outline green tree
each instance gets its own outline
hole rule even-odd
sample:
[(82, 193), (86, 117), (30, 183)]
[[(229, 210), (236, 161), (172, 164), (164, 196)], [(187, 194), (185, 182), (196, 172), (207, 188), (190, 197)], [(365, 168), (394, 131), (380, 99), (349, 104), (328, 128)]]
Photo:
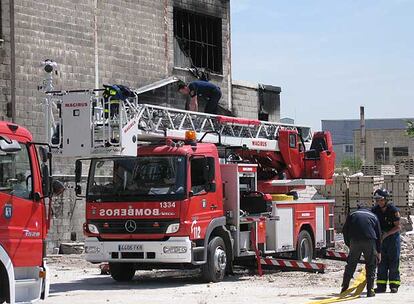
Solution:
[(342, 168), (349, 168), (353, 173), (361, 170), (362, 164), (362, 160), (359, 158), (346, 158), (342, 160), (341, 165)]
[(406, 131), (408, 135), (408, 136), (413, 137), (414, 137), (414, 121), (407, 120), (407, 127)]

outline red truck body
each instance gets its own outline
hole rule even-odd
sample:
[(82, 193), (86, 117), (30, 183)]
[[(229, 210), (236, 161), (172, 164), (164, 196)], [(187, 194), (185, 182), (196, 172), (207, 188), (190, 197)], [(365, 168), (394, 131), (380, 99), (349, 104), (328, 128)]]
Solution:
[(0, 253), (0, 302), (17, 303), (35, 301), (48, 295), (47, 268), (45, 261), (45, 240), (49, 226), (46, 212), (45, 197), (49, 188), (49, 169), (47, 164), (38, 155), (37, 144), (33, 143), (32, 135), (28, 130), (18, 125), (7, 122), (0, 122)]
[[(201, 266), (208, 280), (219, 281), (221, 276), (211, 276), (211, 264), (221, 264), (217, 262), (211, 262), (210, 258), (221, 246), (210, 243), (218, 237), (224, 244), (222, 248), (225, 253), (226, 266), (234, 263), (243, 258), (255, 256), (250, 237), (250, 231), (255, 231), (257, 246), (261, 249), (263, 254), (295, 253), (301, 259), (312, 259), (315, 250), (333, 246), (333, 201), (325, 200), (294, 200), (288, 194), (285, 199), (273, 199), (259, 190), (264, 181), (258, 180), (258, 165), (253, 163), (227, 163), (220, 158), (216, 145), (209, 143), (195, 143), (177, 144), (167, 139), (168, 144), (138, 146), (138, 157), (93, 158), (91, 163), (86, 198), (86, 222), (84, 226), (86, 241), (86, 258), (92, 262), (109, 262), (113, 278), (120, 281), (132, 279), (136, 269), (181, 267), (185, 265), (192, 267)], [(163, 187), (156, 185), (158, 181), (146, 180), (147, 173), (151, 172), (150, 176), (161, 175), (156, 179), (169, 177), (168, 170), (160, 170), (163, 157), (169, 159), (178, 156), (185, 165), (173, 167), (176, 173), (173, 177), (176, 182), (179, 175), (186, 181), (181, 184), (184, 188), (179, 196), (168, 186), (166, 192), (159, 192)], [(128, 193), (129, 186), (138, 185), (136, 189), (142, 189), (147, 182), (153, 182), (142, 197), (137, 191)], [(270, 185), (271, 193), (279, 193), (275, 189), (291, 190), (296, 188), (303, 189), (307, 187)], [(108, 176), (102, 184), (97, 178), (99, 167), (107, 169)], [(200, 176), (208, 176), (212, 177), (200, 183), (206, 188), (198, 193), (194, 185), (198, 185)], [(204, 159), (207, 164), (207, 174), (197, 167)], [(183, 251), (170, 255), (169, 251), (171, 246)], [(169, 231), (170, 225), (178, 225), (176, 230)], [(294, 150), (298, 151), (298, 146), (291, 146)], [(301, 248), (305, 250), (301, 258)], [(211, 246), (216, 248), (210, 253)], [(167, 193), (173, 193), (171, 197)]]

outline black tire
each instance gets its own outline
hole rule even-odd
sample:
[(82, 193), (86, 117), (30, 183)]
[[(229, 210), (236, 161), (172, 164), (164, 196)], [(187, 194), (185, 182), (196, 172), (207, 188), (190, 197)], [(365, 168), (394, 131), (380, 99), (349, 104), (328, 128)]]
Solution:
[(8, 275), (6, 269), (2, 266), (4, 265), (0, 264), (0, 283), (1, 281), (0, 288), (0, 303), (9, 302), (10, 298), (9, 291), (9, 282)]
[(133, 263), (109, 263), (109, 266), (111, 277), (115, 280), (119, 282), (126, 282), (130, 281), (134, 278), (135, 272), (135, 268)]
[(202, 275), (203, 279), (207, 282), (218, 282), (222, 281), (225, 275), (227, 266), (227, 257), (225, 243), (221, 237), (213, 237), (210, 241), (208, 245), (207, 252), (207, 262), (202, 267)]
[(314, 254), (314, 247), (313, 243), (312, 238), (308, 231), (304, 230), (302, 230), (299, 234), (297, 244), (295, 258), (298, 260), (306, 262), (311, 262), (313, 258)]

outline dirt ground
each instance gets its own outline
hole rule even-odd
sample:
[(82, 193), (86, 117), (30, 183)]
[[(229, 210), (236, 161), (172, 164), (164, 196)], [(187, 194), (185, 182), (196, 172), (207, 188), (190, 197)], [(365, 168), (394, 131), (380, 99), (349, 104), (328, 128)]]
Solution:
[[(81, 255), (49, 256), (49, 264), (52, 272), (50, 297), (44, 303), (118, 303), (122, 304), (131, 303), (194, 303), (198, 304), (217, 303), (305, 303), (338, 295), (345, 263), (337, 261), (319, 260), (327, 263), (327, 271), (323, 274), (296, 272), (266, 271), (264, 276), (260, 277), (242, 269), (237, 269), (234, 276), (226, 277), (223, 282), (214, 284), (203, 283), (199, 278), (197, 271), (137, 271), (134, 281), (127, 283), (116, 283), (109, 275), (101, 275), (98, 266), (86, 262)], [(374, 298), (365, 298), (365, 292), (361, 298), (351, 302), (356, 303), (388, 303), (392, 301), (396, 303), (414, 303), (414, 235), (403, 237), (401, 266), (402, 282), (398, 295), (388, 293), (379, 295)]]

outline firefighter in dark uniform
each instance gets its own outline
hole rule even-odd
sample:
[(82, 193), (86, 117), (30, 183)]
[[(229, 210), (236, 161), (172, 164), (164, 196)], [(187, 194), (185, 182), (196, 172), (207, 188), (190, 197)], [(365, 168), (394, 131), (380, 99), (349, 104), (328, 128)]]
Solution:
[(121, 100), (124, 101), (128, 98), (136, 97), (135, 93), (125, 86), (121, 85), (103, 85), (104, 87), (103, 98), (104, 96), (104, 117), (113, 119), (115, 117), (119, 117), (120, 104)]
[(347, 218), (343, 228), (343, 234), (345, 243), (350, 249), (343, 277), (341, 293), (347, 290), (354, 273), (357, 265), (360, 260), (362, 252), (366, 263), (367, 296), (367, 297), (371, 297), (375, 296), (374, 287), (375, 275), (377, 262), (381, 261), (381, 255), (380, 251), (381, 247), (381, 233), (379, 219), (370, 210), (364, 209), (359, 207), (356, 211), (352, 212)]
[(372, 212), (378, 217), (382, 232), (382, 260), (378, 267), (376, 292), (381, 293), (386, 292), (387, 283), (389, 283), (391, 293), (397, 293), (400, 285), (399, 260), (400, 258), (400, 214), (398, 209), (393, 204), (388, 202), (389, 198), (389, 192), (384, 189), (377, 189), (374, 194), (374, 198), (376, 201), (376, 206), (372, 207)]
[(206, 105), (204, 111), (206, 113), (213, 114), (217, 114), (219, 101), (222, 95), (220, 88), (212, 83), (205, 81), (201, 80), (197, 80), (192, 82), (187, 85), (181, 80), (178, 84), (178, 91), (183, 95), (191, 97), (190, 103), (186, 106), (186, 110), (194, 111), (198, 111), (198, 99), (204, 100)]

